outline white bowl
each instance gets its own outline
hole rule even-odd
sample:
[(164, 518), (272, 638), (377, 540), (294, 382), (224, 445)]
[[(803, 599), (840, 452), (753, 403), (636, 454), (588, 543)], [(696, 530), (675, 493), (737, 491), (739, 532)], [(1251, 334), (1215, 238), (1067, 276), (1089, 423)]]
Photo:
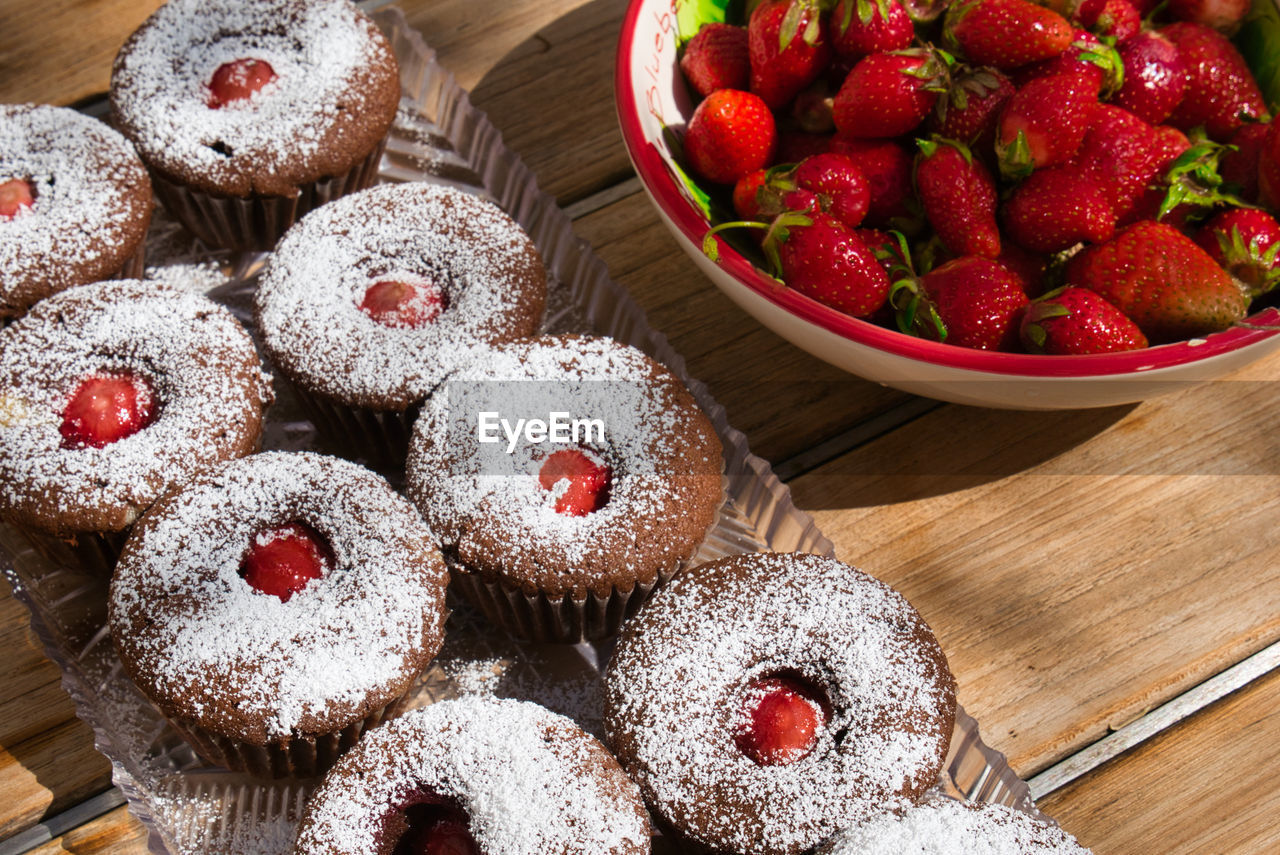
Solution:
[(677, 50), (683, 25), (686, 40), (698, 26), (695, 7), (710, 8), (716, 4), (675, 3), (671, 0), (632, 0), (622, 25), (615, 65), (615, 99), (623, 137), (633, 164), (660, 217), (704, 273), (737, 304), (770, 329), (815, 356), (861, 377), (915, 394), (965, 404), (1018, 409), (1066, 409), (1127, 404), (1223, 376), (1280, 348), (1280, 310), (1265, 309), (1233, 328), (1203, 338), (1116, 354), (1080, 356), (1048, 356), (980, 351), (917, 338), (850, 317), (782, 285), (722, 240), (719, 264), (707, 258), (700, 247), (710, 221), (681, 177), (664, 135), (664, 127), (681, 134), (696, 105), (678, 69)]

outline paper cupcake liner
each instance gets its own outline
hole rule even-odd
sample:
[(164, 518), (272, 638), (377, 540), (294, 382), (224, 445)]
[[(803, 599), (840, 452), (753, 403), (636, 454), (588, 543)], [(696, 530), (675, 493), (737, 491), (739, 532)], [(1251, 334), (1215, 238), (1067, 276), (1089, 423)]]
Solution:
[(728, 481), (721, 475), (722, 496), (704, 536), (688, 557), (668, 568), (660, 569), (653, 580), (647, 583), (638, 581), (628, 590), (612, 587), (606, 596), (590, 592), (581, 600), (570, 593), (556, 598), (545, 594), (528, 595), (517, 585), (501, 577), (488, 579), (445, 552), (451, 576), (450, 588), (482, 612), (487, 620), (521, 640), (575, 644), (584, 641), (597, 641), (616, 635), (624, 623), (636, 613), (653, 592), (688, 567), (701, 563), (698, 556), (703, 544), (718, 525), (727, 495)]
[(386, 706), (350, 724), (339, 732), (314, 736), (295, 735), (263, 745), (242, 742), (210, 731), (190, 721), (169, 719), (170, 723), (203, 759), (232, 771), (248, 773), (256, 777), (269, 779), (289, 777), (308, 778), (323, 775), (346, 750), (356, 743), (363, 733), (400, 714), (407, 704), (407, 696), (402, 696)]
[(343, 175), (320, 180), (300, 187), (297, 195), (292, 197), (274, 196), (219, 197), (172, 182), (155, 172), (151, 176), (155, 194), (169, 212), (206, 245), (240, 250), (270, 250), (289, 227), (308, 212), (342, 196), (370, 186), (377, 177), (378, 167), (386, 142), (385, 138), (368, 156)]
[(15, 529), (31, 544), (34, 550), (47, 560), (60, 567), (75, 567), (96, 575), (110, 577), (132, 527), (119, 531), (93, 532), (82, 532), (66, 536), (59, 536), (31, 528), (14, 525)]
[(342, 456), (366, 461), (377, 467), (402, 467), (406, 459), (414, 422), (420, 409), (415, 405), (404, 411), (378, 411), (350, 406), (309, 391), (296, 384), (291, 384), (300, 404), (323, 438)]

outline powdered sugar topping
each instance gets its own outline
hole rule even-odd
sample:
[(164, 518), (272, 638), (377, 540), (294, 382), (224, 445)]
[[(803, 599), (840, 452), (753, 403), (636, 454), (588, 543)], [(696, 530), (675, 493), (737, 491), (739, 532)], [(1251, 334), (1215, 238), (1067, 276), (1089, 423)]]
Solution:
[[(478, 345), (530, 334), (535, 329), (545, 298), (545, 276), (529, 238), (499, 207), (461, 191), (436, 184), (383, 185), (340, 199), (309, 214), (284, 237), (272, 259), (258, 291), (259, 326), (271, 355), (296, 382), (354, 405), (400, 410), (423, 398)], [(444, 293), (446, 309), (421, 328), (397, 328), (378, 323), (358, 308), (369, 285), (400, 276), (411, 282), (429, 281)]]
[[(344, 142), (334, 138), (350, 118), (368, 110), (369, 69), (395, 64), (388, 45), (368, 20), (347, 0), (256, 0), (170, 0), (153, 14), (120, 51), (112, 75), (112, 106), (121, 124), (148, 162), (173, 175), (196, 172), (238, 194), (248, 193), (248, 187), (235, 186), (248, 174), (278, 174), (297, 170), (323, 154), (324, 147)], [(208, 84), (218, 67), (244, 58), (268, 62), (278, 78), (247, 99), (211, 110)]]
[[(117, 281), (75, 287), (38, 303), (23, 319), (0, 332), (0, 509), (49, 531), (121, 529), (172, 485), (183, 483), (211, 462), (244, 453), (257, 439), (263, 410), (271, 401), (270, 378), (262, 372), (251, 339), (231, 313), (205, 297), (155, 282)], [(83, 377), (105, 371), (122, 372), (145, 378), (158, 400), (159, 413), (152, 425), (102, 448), (66, 448), (59, 430), (64, 409)]]
[[(121, 559), (111, 591), (111, 625), (119, 647), (163, 708), (218, 727), (248, 741), (335, 730), (367, 713), (371, 695), (376, 709), (403, 693), (425, 659), (437, 650), (443, 633), (445, 572), (428, 530), (412, 507), (380, 477), (352, 463), (309, 453), (270, 452), (235, 461), (201, 478), (144, 518)], [(335, 558), (334, 567), (287, 600), (256, 591), (238, 574), (246, 551), (262, 529), (300, 519), (325, 536)]]
[(34, 188), (34, 204), (11, 219), (0, 218), (0, 317), (5, 307), (23, 308), (41, 296), (117, 272), (144, 236), (151, 196), (145, 169), (127, 140), (105, 124), (71, 109), (39, 105), (0, 105), (0, 184), (12, 179), (27, 180)]
[[(472, 698), (443, 701), (410, 713), (371, 732), (331, 771), (309, 806), (295, 851), (301, 853), (378, 852), (386, 820), (415, 792), (428, 791), (457, 802), (470, 816), (470, 832), (485, 855), (563, 855), (649, 852), (649, 829), (638, 792), (599, 744), (568, 720), (529, 702)], [(358, 787), (347, 777), (354, 773), (360, 776)]]
[(1071, 835), (1006, 806), (995, 804), (971, 805), (940, 797), (932, 797), (918, 806), (903, 806), (900, 811), (884, 813), (838, 836), (823, 852), (827, 855), (950, 855), (957, 852), (966, 855), (1088, 855), (1089, 850), (1079, 845)]
[[(516, 580), (551, 574), (560, 581), (542, 580), (545, 587), (582, 590), (599, 582), (592, 574), (605, 564), (636, 574), (652, 570), (653, 548), (670, 566), (685, 558), (692, 544), (653, 543), (662, 538), (646, 537), (665, 517), (690, 513), (689, 496), (709, 480), (720, 483), (719, 444), (697, 442), (711, 431), (679, 381), (638, 350), (608, 339), (546, 337), (490, 349), (453, 375), (428, 401), (415, 427), (408, 465), (411, 495), (447, 545), (467, 562), (500, 561)], [(608, 500), (601, 508), (580, 517), (556, 512), (555, 504), (569, 484), (563, 479), (551, 489), (543, 489), (538, 476), (543, 460), (566, 445), (533, 441), (527, 436), (481, 444), (477, 433), (479, 413), (496, 412), (506, 419), (545, 417), (554, 411), (567, 413), (570, 419), (599, 421), (604, 438), (582, 431), (580, 447), (611, 470)], [(660, 553), (664, 544), (672, 548), (670, 555)]]
[[(714, 848), (744, 853), (801, 852), (875, 811), (888, 797), (925, 788), (935, 780), (945, 755), (954, 711), (953, 683), (937, 643), (909, 604), (888, 586), (835, 560), (811, 555), (741, 556), (687, 570), (655, 596), (626, 628), (606, 678), (606, 727), (609, 740), (653, 807), (692, 837)], [(810, 754), (789, 765), (758, 766), (733, 743), (746, 692), (762, 676), (794, 673), (826, 691), (832, 714)]]

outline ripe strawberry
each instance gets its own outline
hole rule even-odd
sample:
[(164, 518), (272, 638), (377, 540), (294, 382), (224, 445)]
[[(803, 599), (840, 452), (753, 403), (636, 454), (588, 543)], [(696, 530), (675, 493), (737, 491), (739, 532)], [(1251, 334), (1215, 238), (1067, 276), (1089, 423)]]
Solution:
[(920, 286), (945, 331), (945, 342), (976, 349), (1009, 351), (1017, 348), (1017, 316), (1028, 302), (1019, 278), (992, 259), (967, 256), (947, 262), (921, 278)]
[[(408, 855), (481, 855), (481, 850), (470, 832), (466, 817), (457, 818), (449, 817), (438, 819), (427, 827), (416, 833), (408, 850)], [(402, 847), (398, 844), (395, 851), (399, 852)]]
[(937, 139), (919, 141), (920, 153), (916, 161), (915, 179), (926, 216), (947, 249), (955, 255), (970, 255), (994, 258), (1000, 254), (1001, 244), (996, 215), (997, 196), (995, 182), (985, 167), (974, 159), (968, 148), (960, 143)]
[(1024, 291), (1030, 297), (1034, 297), (1044, 292), (1046, 285), (1046, 276), (1049, 260), (1043, 255), (1033, 253), (1021, 247), (1011, 240), (1004, 240), (1002, 244), (1002, 252), (996, 260), (1020, 280)]
[(864, 138), (889, 138), (906, 134), (920, 125), (934, 105), (939, 93), (946, 91), (946, 64), (932, 51), (916, 49), (893, 53), (876, 53), (865, 57), (854, 66), (835, 98), (833, 108), (836, 127), (841, 136)]
[(1222, 212), (1208, 221), (1194, 239), (1215, 261), (1247, 286), (1248, 296), (1254, 298), (1270, 291), (1280, 280), (1280, 224), (1269, 214), (1261, 210), (1236, 208)]
[(910, 47), (916, 33), (911, 18), (898, 0), (837, 0), (831, 14), (834, 52), (839, 56), (854, 59), (873, 53), (901, 50)]
[(377, 282), (368, 287), (359, 305), (360, 310), (377, 323), (394, 328), (420, 328), (434, 321), (445, 308), (445, 297), (443, 291), (432, 283), (424, 282), (413, 283), (389, 280)]
[(1200, 24), (1179, 21), (1159, 31), (1176, 46), (1186, 65), (1187, 81), (1182, 100), (1169, 117), (1169, 123), (1187, 131), (1203, 124), (1210, 138), (1225, 142), (1245, 121), (1242, 116), (1263, 119), (1266, 115), (1266, 107), (1259, 88), (1239, 51), (1221, 33)]
[(767, 166), (771, 161), (776, 143), (776, 130), (773, 115), (765, 103), (754, 94), (737, 90), (720, 90), (711, 94), (698, 105), (690, 121), (684, 140), (684, 151), (688, 164), (697, 175), (717, 183), (732, 184), (744, 175)]
[(1183, 340), (1225, 329), (1243, 319), (1249, 306), (1245, 293), (1216, 262), (1189, 238), (1167, 224), (1144, 220), (1126, 228), (1107, 243), (1085, 249), (1072, 258), (1066, 269), (1066, 283), (1094, 290), (1136, 323), (1152, 344)]
[(131, 436), (150, 425), (155, 419), (158, 410), (152, 388), (145, 378), (128, 372), (112, 371), (91, 374), (82, 381), (63, 409), (60, 431), (65, 448), (101, 448)]
[(1087, 82), (1077, 75), (1060, 74), (1051, 77), (1034, 80), (1017, 91), (1006, 104), (1000, 116), (997, 132), (997, 150), (1002, 174), (1007, 178), (1019, 178), (1037, 169), (1067, 161), (1075, 154), (1085, 135), (1097, 99)]
[(866, 317), (875, 312), (887, 299), (890, 280), (875, 255), (852, 230), (830, 215), (819, 213), (807, 219), (810, 224), (790, 226), (780, 238), (777, 250), (782, 279), (791, 288), (833, 308), (855, 317)]
[(829, 62), (831, 51), (824, 21), (818, 4), (812, 0), (765, 0), (752, 13), (748, 23), (749, 51), (751, 69), (750, 87), (771, 109), (780, 109), (818, 78)]
[(1103, 93), (1112, 93), (1120, 86), (1124, 73), (1123, 62), (1115, 48), (1103, 42), (1088, 30), (1075, 30), (1071, 44), (1062, 53), (1052, 58), (1021, 67), (1011, 72), (1018, 87), (1022, 87), (1036, 79), (1062, 74), (1073, 74), (1082, 77), (1088, 82), (1090, 91), (1096, 96)]
[(1025, 0), (970, 0), (953, 4), (948, 10), (943, 33), (944, 43), (959, 50), (973, 65), (987, 65), (1006, 70), (1053, 57), (1063, 52), (1072, 43), (1074, 28), (1060, 14)]
[(1113, 102), (1153, 125), (1163, 122), (1181, 102), (1187, 79), (1186, 64), (1175, 45), (1162, 34), (1152, 31), (1144, 31), (1123, 42), (1118, 49), (1124, 65), (1124, 81)]
[(1037, 171), (1016, 187), (1002, 208), (1002, 217), (1008, 237), (1024, 248), (1039, 253), (1052, 253), (1066, 249), (1082, 241), (1097, 243), (1109, 239), (1114, 232), (1116, 218), (1105, 188), (1092, 173), (1074, 164), (1067, 164)]
[(1259, 201), (1259, 164), (1262, 149), (1270, 124), (1256, 123), (1248, 123), (1241, 126), (1230, 138), (1228, 151), (1221, 158), (1219, 171), (1224, 181), (1231, 185), (1234, 193), (1246, 202), (1255, 203)]
[(875, 227), (912, 231), (919, 227), (913, 225), (919, 218), (913, 209), (914, 197), (912, 185), (913, 157), (898, 143), (891, 140), (867, 140), (837, 136), (832, 143), (832, 151), (848, 156), (870, 184), (870, 201), (865, 223)]
[(698, 94), (704, 97), (719, 89), (746, 90), (750, 81), (750, 66), (747, 31), (741, 27), (719, 22), (712, 22), (703, 25), (685, 47), (679, 63), (682, 72)]
[(584, 516), (600, 508), (607, 502), (611, 485), (611, 471), (609, 466), (595, 454), (579, 449), (563, 449), (554, 452), (543, 461), (539, 471), (539, 483), (545, 489), (555, 493), (554, 509), (558, 513), (570, 516)]
[(760, 194), (767, 180), (767, 170), (759, 169), (744, 176), (735, 183), (732, 195), (732, 201), (735, 212), (741, 220), (756, 220), (762, 217)]
[(1251, 5), (1250, 0), (1168, 0), (1167, 13), (1176, 20), (1192, 22), (1206, 26), (1228, 35), (1234, 34), (1249, 11)]
[(815, 136), (829, 134), (835, 130), (833, 111), (833, 89), (825, 80), (819, 79), (797, 95), (791, 105), (791, 116), (802, 133)]
[(1016, 90), (1012, 82), (1004, 73), (992, 68), (979, 68), (953, 77), (951, 86), (946, 95), (938, 99), (936, 112), (930, 117), (930, 127), (938, 136), (959, 141), (968, 145), (989, 148), (994, 136), (997, 117), (1002, 107)]
[(1052, 292), (1032, 302), (1023, 314), (1020, 326), (1020, 339), (1025, 349), (1033, 353), (1068, 355), (1118, 352), (1146, 348), (1148, 342), (1136, 325), (1115, 307), (1093, 291), (1077, 287), (1067, 287)]
[(1122, 224), (1148, 219), (1159, 220), (1181, 228), (1189, 217), (1199, 209), (1219, 207), (1224, 204), (1239, 207), (1245, 203), (1228, 192), (1219, 173), (1219, 161), (1227, 148), (1207, 139), (1192, 146), (1184, 137), (1174, 138), (1174, 129), (1162, 125), (1156, 131), (1158, 160), (1164, 160), (1168, 153), (1186, 145), (1183, 151), (1157, 171), (1156, 176)]
[(1270, 122), (1270, 124), (1259, 151), (1258, 169), (1257, 173), (1260, 199), (1264, 205), (1272, 209), (1280, 209), (1280, 122)]
[(34, 195), (32, 186), (28, 181), (21, 179), (11, 179), (0, 183), (0, 219), (8, 220), (14, 218), (22, 209), (28, 209), (34, 205)]
[(278, 78), (270, 64), (264, 60), (249, 58), (241, 58), (221, 65), (215, 71), (207, 86), (207, 106), (212, 109), (219, 109), (227, 105), (247, 99)]
[(786, 677), (771, 677), (759, 681), (748, 688), (741, 717), (735, 726), (735, 743), (740, 751), (759, 765), (786, 765), (803, 759), (815, 746), (819, 729), (825, 725), (828, 717), (820, 691), (799, 680)]
[(1107, 104), (1100, 104), (1095, 107), (1089, 129), (1077, 152), (1075, 162), (1095, 177), (1106, 193), (1117, 220), (1125, 218), (1133, 211), (1149, 185), (1157, 178), (1162, 164), (1160, 151), (1157, 147), (1155, 128), (1122, 108)]
[(848, 156), (832, 152), (813, 156), (800, 162), (792, 172), (792, 179), (798, 187), (814, 194), (817, 198), (820, 210), (830, 214), (850, 228), (857, 228), (865, 218), (870, 200), (870, 185), (856, 165)]
[(1141, 15), (1128, 0), (1084, 0), (1076, 8), (1072, 21), (1098, 35), (1105, 35), (1114, 39), (1116, 43), (1122, 43), (1139, 32), (1141, 25)]
[(239, 574), (249, 585), (259, 592), (277, 597), (287, 603), (294, 594), (304, 589), (311, 580), (322, 577), (333, 568), (335, 561), (332, 550), (326, 539), (308, 524), (298, 521), (266, 529), (255, 536), (242, 558)]

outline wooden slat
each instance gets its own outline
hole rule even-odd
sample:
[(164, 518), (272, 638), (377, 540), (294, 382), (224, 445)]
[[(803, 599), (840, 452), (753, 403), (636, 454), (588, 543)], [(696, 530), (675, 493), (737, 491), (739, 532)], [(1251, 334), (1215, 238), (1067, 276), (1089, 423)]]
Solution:
[(706, 382), (717, 399), (727, 408), (730, 422), (746, 433), (753, 451), (774, 462), (788, 459), (839, 432), (905, 401), (906, 395), (850, 376), (811, 356), (767, 330), (729, 300), (705, 278), (658, 219), (645, 195), (640, 192), (575, 221), (575, 229), (609, 265), (611, 275), (625, 286), (646, 311), (650, 324), (664, 332), (687, 361), (690, 374)]
[(111, 786), (109, 761), (94, 749), (91, 729), (75, 717), (74, 706), (60, 686), (60, 670), (44, 656), (38, 642), (30, 632), (26, 609), (11, 597), (7, 584), (0, 580), (0, 649), (6, 653), (0, 661), (0, 840)]
[(1066, 413), (1019, 413), (946, 406), (791, 483), (798, 505), (812, 511), (841, 556), (900, 588), (935, 627), (959, 678), (961, 702), (982, 722), (984, 734), (1026, 777), (1280, 637), (1280, 530), (1273, 524), (1280, 507), (1277, 423), (1280, 407), (1272, 382), (1280, 357), (1273, 357), (1226, 381), (1127, 408)]
[(147, 832), (140, 822), (130, 814), (125, 807), (120, 807), (32, 850), (30, 855), (133, 855), (144, 855), (147, 851)]
[(1274, 672), (1040, 801), (1043, 808), (1099, 855), (1126, 855), (1143, 852), (1176, 855), (1251, 855), (1280, 852), (1280, 788), (1276, 785), (1275, 772), (1280, 766), (1280, 672)]

